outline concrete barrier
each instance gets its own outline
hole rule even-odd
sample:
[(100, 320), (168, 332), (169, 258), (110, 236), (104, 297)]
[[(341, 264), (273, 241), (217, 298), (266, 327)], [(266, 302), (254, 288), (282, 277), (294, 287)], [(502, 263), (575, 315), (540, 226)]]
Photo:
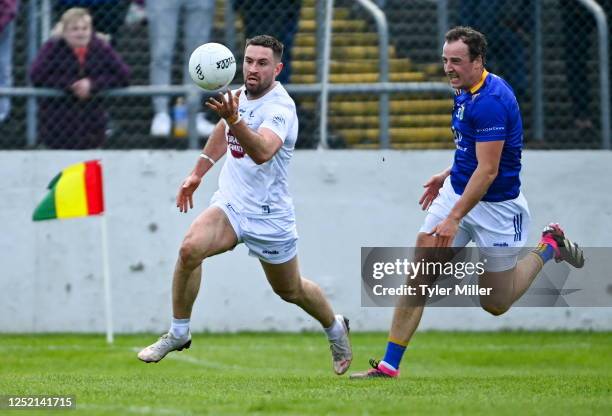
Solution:
[[(104, 166), (114, 322), (117, 332), (163, 331), (169, 326), (171, 277), (179, 244), (190, 223), (206, 205), (217, 184), (218, 167), (205, 179), (195, 198), (195, 211), (180, 215), (173, 202), (179, 185), (196, 160), (198, 152), (156, 151), (8, 151), (0, 152), (0, 230), (0, 332), (104, 331), (100, 218), (94, 217), (59, 221), (31, 222), (32, 211), (44, 195), (49, 180), (67, 165), (94, 158), (102, 159)], [(303, 274), (319, 283), (330, 298), (337, 312), (350, 316), (354, 330), (387, 330), (392, 310), (387, 308), (360, 308), (360, 246), (410, 246), (424, 217), (417, 203), (425, 180), (452, 163), (452, 151), (297, 151), (291, 164), (290, 181), (298, 218), (300, 264)], [(551, 220), (561, 221), (573, 238), (586, 246), (612, 246), (612, 194), (609, 189), (612, 176), (612, 153), (601, 151), (527, 151), (524, 155), (523, 190), (529, 200), (533, 225), (528, 241), (535, 243), (541, 227)], [(205, 261), (202, 290), (194, 308), (193, 329), (216, 331), (263, 330), (295, 331), (317, 329), (319, 324), (292, 305), (285, 304), (270, 290), (256, 259), (249, 257), (243, 245), (233, 251)], [(527, 329), (612, 329), (612, 308), (518, 308), (496, 319), (477, 308), (459, 309), (431, 308), (425, 312), (422, 328), (464, 330)]]

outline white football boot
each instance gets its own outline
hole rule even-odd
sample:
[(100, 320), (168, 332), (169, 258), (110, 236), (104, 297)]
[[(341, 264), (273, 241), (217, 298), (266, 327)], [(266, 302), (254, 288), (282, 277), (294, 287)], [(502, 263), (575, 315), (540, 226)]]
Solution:
[(336, 320), (342, 324), (344, 331), (343, 335), (339, 338), (335, 340), (329, 340), (332, 357), (334, 372), (338, 375), (344, 374), (349, 368), (353, 358), (351, 345), (349, 337), (350, 328), (349, 327), (349, 320), (345, 317), (341, 315), (336, 315)]
[(166, 333), (159, 338), (158, 341), (143, 349), (137, 355), (138, 359), (147, 363), (153, 362), (157, 363), (166, 356), (170, 352), (175, 351), (181, 351), (190, 348), (191, 342), (191, 334), (190, 332), (186, 338), (175, 338), (170, 333)]

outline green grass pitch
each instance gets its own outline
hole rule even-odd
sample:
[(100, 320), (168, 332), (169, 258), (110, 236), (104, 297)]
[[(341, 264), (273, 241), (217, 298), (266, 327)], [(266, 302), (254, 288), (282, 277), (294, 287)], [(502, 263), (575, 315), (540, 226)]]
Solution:
[[(289, 414), (401, 415), (416, 414), (515, 415), (524, 414), (612, 414), (612, 333), (568, 332), (516, 332), (482, 333), (423, 332), (416, 335), (404, 359), (401, 378), (397, 380), (349, 380), (347, 376), (337, 377), (332, 372), (328, 348), (323, 334), (291, 334), (245, 333), (228, 335), (196, 334), (191, 349), (171, 354), (158, 364), (145, 364), (136, 359), (136, 351), (154, 340), (154, 335), (119, 335), (113, 346), (107, 346), (102, 335), (3, 335), (0, 339), (0, 395), (76, 395), (77, 410), (31, 411), (0, 410), (5, 415), (64, 414), (110, 415)], [(349, 372), (366, 369), (369, 356), (380, 358), (384, 351), (385, 333), (359, 333), (352, 336), (355, 359)]]

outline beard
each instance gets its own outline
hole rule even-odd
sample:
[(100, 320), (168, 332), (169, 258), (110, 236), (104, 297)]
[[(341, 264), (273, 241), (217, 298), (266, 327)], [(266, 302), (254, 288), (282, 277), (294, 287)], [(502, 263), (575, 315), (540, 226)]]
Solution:
[(245, 84), (245, 88), (248, 95), (257, 96), (261, 95), (264, 92), (268, 89), (269, 89), (273, 82), (274, 82), (274, 78), (273, 78), (269, 80), (262, 80), (260, 79), (258, 83), (255, 85), (249, 85), (246, 81)]

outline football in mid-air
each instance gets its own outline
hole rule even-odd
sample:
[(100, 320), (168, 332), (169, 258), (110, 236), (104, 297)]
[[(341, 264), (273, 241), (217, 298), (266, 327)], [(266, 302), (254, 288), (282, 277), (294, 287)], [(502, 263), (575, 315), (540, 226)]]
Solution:
[(201, 45), (192, 52), (189, 61), (189, 73), (194, 82), (200, 87), (206, 90), (212, 91), (224, 88), (231, 83), (235, 75), (236, 69), (236, 62), (233, 53), (224, 45), (212, 42)]

